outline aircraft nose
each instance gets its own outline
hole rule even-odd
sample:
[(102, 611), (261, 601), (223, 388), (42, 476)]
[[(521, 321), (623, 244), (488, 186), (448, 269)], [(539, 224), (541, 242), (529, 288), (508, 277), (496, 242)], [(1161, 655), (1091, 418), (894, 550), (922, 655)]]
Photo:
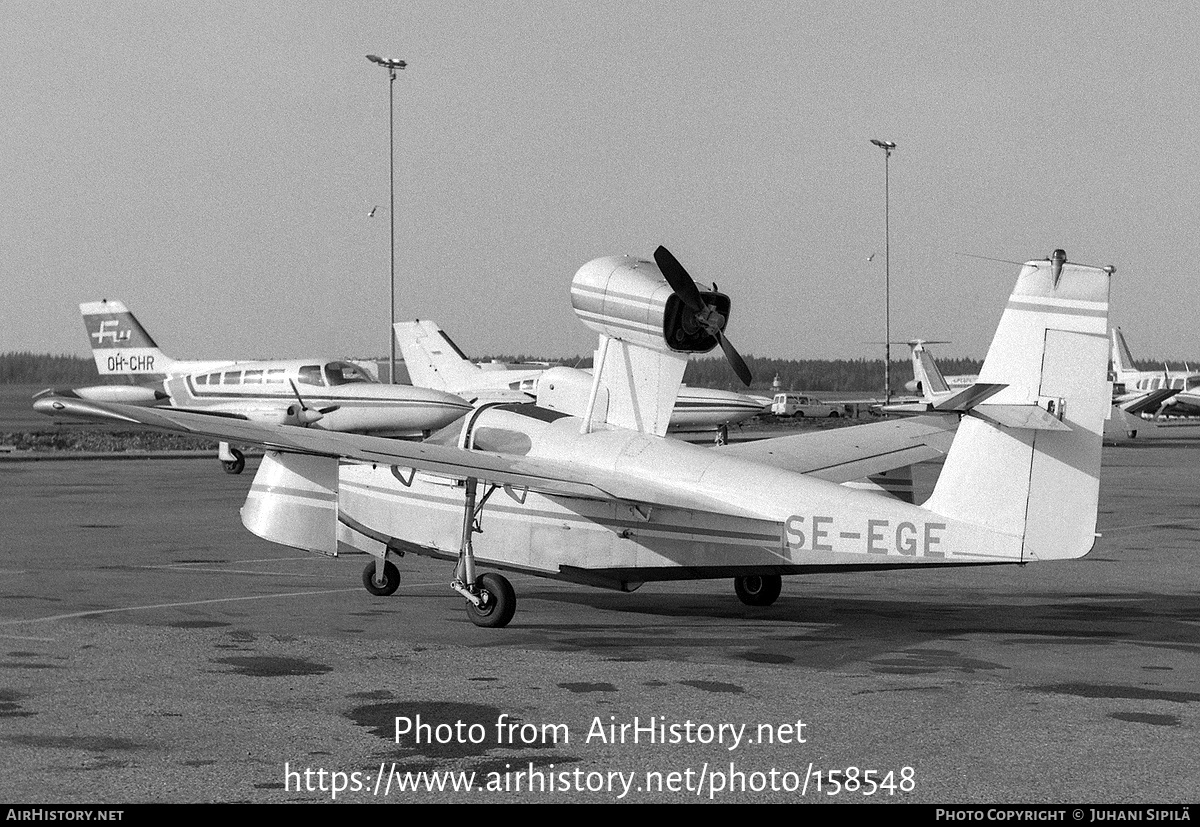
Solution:
[(459, 396), (443, 391), (432, 389), (424, 389), (428, 397), (429, 402), (443, 405), (449, 408), (457, 409), (461, 413), (465, 413), (473, 409), (471, 403)]

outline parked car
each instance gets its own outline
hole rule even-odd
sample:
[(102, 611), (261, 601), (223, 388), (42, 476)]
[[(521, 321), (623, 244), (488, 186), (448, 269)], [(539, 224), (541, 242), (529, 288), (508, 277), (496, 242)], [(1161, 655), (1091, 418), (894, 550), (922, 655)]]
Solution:
[(775, 395), (771, 407), (771, 413), (776, 416), (783, 417), (822, 417), (837, 418), (842, 414), (836, 407), (826, 404), (811, 396), (792, 393), (780, 393)]

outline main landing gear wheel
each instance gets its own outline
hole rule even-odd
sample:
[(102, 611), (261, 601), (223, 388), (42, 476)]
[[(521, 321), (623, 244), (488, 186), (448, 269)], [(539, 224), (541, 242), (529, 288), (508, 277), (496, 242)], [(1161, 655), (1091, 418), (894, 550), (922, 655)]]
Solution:
[(378, 580), (376, 574), (376, 563), (372, 560), (364, 569), (362, 577), (363, 584), (367, 591), (376, 596), (388, 596), (392, 594), (398, 589), (400, 582), (400, 574), (397, 567), (390, 561), (385, 562), (382, 581)]
[(243, 453), (235, 448), (231, 452), (235, 458), (231, 461), (222, 461), (222, 465), (226, 473), (235, 475), (242, 473), (245, 467), (245, 457)]
[(467, 603), (467, 615), (476, 626), (491, 628), (500, 628), (506, 626), (514, 616), (516, 605), (516, 595), (509, 581), (499, 574), (488, 573), (479, 577), (477, 583), (481, 605), (477, 606), (470, 602)]
[(734, 582), (735, 591), (738, 597), (744, 604), (752, 606), (768, 606), (774, 603), (781, 591), (782, 584), (781, 575), (750, 575), (752, 576), (735, 577)]

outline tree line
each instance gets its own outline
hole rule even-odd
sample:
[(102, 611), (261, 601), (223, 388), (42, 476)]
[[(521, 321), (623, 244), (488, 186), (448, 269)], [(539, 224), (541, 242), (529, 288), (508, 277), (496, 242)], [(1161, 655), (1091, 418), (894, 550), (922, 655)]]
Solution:
[(82, 386), (100, 384), (100, 379), (94, 361), (90, 358), (68, 355), (37, 354), (30, 352), (9, 352), (0, 354), (0, 384), (37, 384)]
[[(826, 392), (850, 392), (883, 391), (883, 359), (827, 360), (816, 359), (790, 360), (745, 356), (745, 360), (755, 379), (751, 390), (768, 392), (777, 375), (783, 390)], [(91, 357), (10, 352), (0, 354), (0, 384), (35, 384), (81, 386), (98, 384), (102, 382)], [(707, 357), (691, 359), (684, 373), (684, 383), (695, 387), (738, 390), (743, 387), (723, 357)], [(525, 363), (559, 365), (591, 369), (592, 356), (539, 357), (522, 354), (518, 356), (499, 355), (479, 357), (479, 361), (498, 361), (513, 364)], [(938, 364), (944, 375), (976, 374), (980, 370), (981, 360), (937, 356)], [(891, 373), (892, 393), (902, 393), (906, 382), (913, 378), (909, 360), (892, 360)], [(1186, 363), (1178, 360), (1138, 360), (1138, 367), (1147, 370), (1161, 370), (1164, 363), (1172, 370), (1180, 370), (1200, 364), (1200, 360)], [(386, 359), (381, 359), (385, 369), (386, 376)], [(102, 381), (116, 381), (110, 377)]]

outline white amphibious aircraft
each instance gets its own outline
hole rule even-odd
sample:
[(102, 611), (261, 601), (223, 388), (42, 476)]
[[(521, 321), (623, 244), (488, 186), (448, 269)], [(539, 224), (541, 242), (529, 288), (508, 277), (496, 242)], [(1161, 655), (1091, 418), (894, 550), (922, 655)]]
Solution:
[(936, 456), (945, 428), (916, 417), (711, 449), (662, 438), (688, 355), (721, 346), (734, 364), (740, 359), (724, 335), (730, 302), (722, 293), (700, 289), (669, 252), (660, 246), (653, 261), (618, 256), (593, 260), (578, 270), (570, 290), (575, 311), (599, 337), (590, 388), (580, 408), (573, 394), (561, 408), (504, 404), (480, 407), (465, 419), (455, 444), (414, 443), (207, 416), (199, 413), (65, 399), (64, 410), (84, 416), (133, 421), (170, 430), (263, 444), (268, 449), (241, 513), (245, 527), (268, 540), (332, 555), (340, 549), (365, 551), (378, 558), (363, 574), (368, 589), (387, 594), (398, 585), (397, 555), (415, 553), (456, 561), (451, 587), (466, 599), (469, 618), (479, 626), (505, 626), (516, 611), (516, 593), (496, 568), (630, 591), (645, 581), (730, 577), (743, 603), (768, 606), (779, 595), (782, 574), (1017, 563), (1082, 557), (1093, 547), (1097, 514), (1102, 426), (1110, 401), (1106, 330), (1111, 270), (1057, 261), (1030, 261), (1023, 265), (980, 374), (981, 382), (1005, 386), (987, 402), (964, 412), (932, 496), (920, 506), (837, 483)]
[[(394, 332), (413, 385), (441, 389), (479, 404), (502, 401), (515, 402), (536, 402), (543, 379), (548, 387), (556, 383), (591, 384), (591, 372), (563, 366), (508, 369), (502, 366), (482, 365), (471, 362), (445, 332), (434, 322), (427, 320), (395, 323)], [(734, 392), (681, 385), (671, 412), (669, 427), (672, 431), (710, 430), (747, 419), (763, 412), (764, 404), (750, 396)]]
[[(146, 406), (164, 405), (264, 423), (308, 426), (325, 430), (370, 433), (382, 436), (419, 436), (441, 428), (465, 414), (472, 407), (455, 395), (430, 389), (377, 383), (363, 368), (348, 361), (333, 359), (298, 359), (247, 362), (179, 361), (164, 354), (130, 311), (119, 300), (80, 304), (99, 374), (158, 380), (141, 385), (109, 385), (42, 391), (34, 408), (51, 416), (62, 414), (61, 398), (68, 397)], [(222, 440), (219, 455), (226, 472), (241, 473), (245, 462), (243, 454)]]

